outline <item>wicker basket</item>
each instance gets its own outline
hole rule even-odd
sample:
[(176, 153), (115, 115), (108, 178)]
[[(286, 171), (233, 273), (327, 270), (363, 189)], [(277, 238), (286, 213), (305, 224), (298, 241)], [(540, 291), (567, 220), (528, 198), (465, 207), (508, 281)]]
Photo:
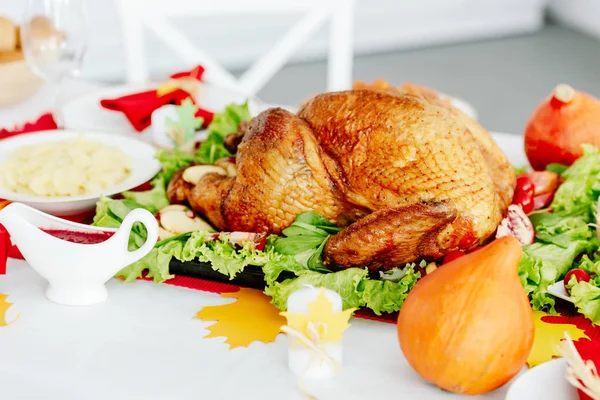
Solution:
[(43, 84), (43, 80), (33, 73), (31, 69), (25, 61), (20, 51), (6, 52), (0, 53), (0, 107), (5, 107), (19, 103), (33, 96), (40, 88)]

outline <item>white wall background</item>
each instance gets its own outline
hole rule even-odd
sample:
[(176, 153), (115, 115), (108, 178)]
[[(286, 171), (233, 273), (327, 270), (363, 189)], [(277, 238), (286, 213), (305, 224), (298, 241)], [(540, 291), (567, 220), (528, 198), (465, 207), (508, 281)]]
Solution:
[[(358, 54), (427, 45), (536, 31), (543, 25), (543, 13), (547, 0), (358, 0), (355, 28), (355, 50)], [(298, 16), (290, 15), (274, 17), (268, 15), (252, 19), (238, 15), (231, 17), (205, 19), (191, 16), (177, 21), (177, 25), (218, 59), (231, 69), (242, 68), (266, 50), (274, 41)], [(112, 0), (79, 0), (87, 2), (90, 16), (91, 34), (89, 48), (83, 71), (83, 77), (103, 81), (121, 81), (124, 76), (124, 69), (118, 16)], [(158, 76), (185, 66), (156, 38), (147, 35), (148, 55), (154, 75)], [(324, 27), (303, 49), (294, 60), (298, 61), (322, 57), (325, 53), (327, 42), (327, 31)], [(5, 15), (17, 21), (21, 19), (27, 0), (0, 0), (0, 15)], [(211, 0), (177, 0), (183, 3), (187, 1), (215, 1)]]

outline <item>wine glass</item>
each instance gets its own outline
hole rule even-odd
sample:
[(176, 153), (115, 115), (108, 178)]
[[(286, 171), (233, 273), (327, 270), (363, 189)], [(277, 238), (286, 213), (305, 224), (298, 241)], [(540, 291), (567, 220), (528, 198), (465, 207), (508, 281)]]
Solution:
[(61, 112), (61, 93), (62, 83), (65, 78), (78, 74), (86, 48), (88, 33), (85, 0), (28, 0), (25, 16), (21, 28), (21, 43), (26, 61), (35, 73), (54, 86), (55, 94), (53, 115), (58, 126), (63, 127), (63, 122)]

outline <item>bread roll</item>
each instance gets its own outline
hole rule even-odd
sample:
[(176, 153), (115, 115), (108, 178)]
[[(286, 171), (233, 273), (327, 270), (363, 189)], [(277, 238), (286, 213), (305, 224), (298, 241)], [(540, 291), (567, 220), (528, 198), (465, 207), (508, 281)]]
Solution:
[(0, 16), (0, 52), (10, 52), (15, 50), (17, 45), (17, 34), (16, 28), (12, 21), (5, 17)]
[(21, 43), (20, 30), (21, 30), (20, 26), (17, 25), (16, 28), (16, 49), (19, 50), (21, 49)]
[(0, 52), (0, 64), (10, 63), (24, 60), (24, 56), (22, 52), (20, 50), (18, 51)]

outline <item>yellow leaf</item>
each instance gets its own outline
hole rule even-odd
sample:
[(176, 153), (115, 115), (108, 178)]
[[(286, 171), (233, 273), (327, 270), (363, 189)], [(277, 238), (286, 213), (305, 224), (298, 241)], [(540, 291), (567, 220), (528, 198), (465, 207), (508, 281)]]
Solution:
[(533, 314), (535, 326), (535, 335), (533, 347), (528, 359), (527, 363), (530, 368), (551, 360), (555, 357), (561, 357), (557, 349), (561, 342), (565, 336), (566, 331), (574, 341), (583, 338), (587, 338), (584, 331), (571, 324), (560, 324), (544, 322), (542, 318), (549, 315), (540, 311), (534, 311)]
[(158, 87), (157, 92), (157, 96), (160, 97), (170, 93), (173, 92), (179, 88), (177, 84), (175, 82), (171, 81), (167, 81)]
[(231, 293), (223, 293), (222, 297), (232, 297), (238, 299), (233, 303), (216, 306), (208, 306), (199, 311), (195, 317), (207, 321), (218, 321), (207, 328), (210, 333), (204, 337), (227, 337), (225, 343), (229, 344), (231, 348), (246, 347), (256, 340), (265, 343), (273, 342), (280, 332), (280, 327), (285, 324), (285, 319), (279, 315), (279, 310), (270, 303), (270, 299), (259, 290), (242, 288), (238, 291)]
[(13, 303), (11, 303), (6, 300), (8, 296), (4, 294), (0, 293), (0, 326), (7, 326), (15, 322), (20, 317), (19, 313), (16, 318), (13, 321), (9, 322), (6, 319), (6, 313)]
[(196, 94), (199, 90), (200, 86), (200, 82), (192, 77), (182, 77), (175, 79), (171, 79), (161, 84), (157, 90), (157, 96), (160, 97), (180, 89), (192, 95)]
[(333, 342), (341, 340), (343, 332), (349, 327), (349, 320), (355, 309), (350, 309), (339, 312), (334, 312), (332, 303), (327, 297), (324, 289), (322, 287), (320, 292), (312, 303), (308, 304), (308, 314), (283, 312), (280, 314), (287, 318), (289, 327), (302, 333), (309, 338), (311, 336), (307, 329), (310, 322), (315, 326), (320, 327), (318, 332), (319, 340), (326, 342)]

